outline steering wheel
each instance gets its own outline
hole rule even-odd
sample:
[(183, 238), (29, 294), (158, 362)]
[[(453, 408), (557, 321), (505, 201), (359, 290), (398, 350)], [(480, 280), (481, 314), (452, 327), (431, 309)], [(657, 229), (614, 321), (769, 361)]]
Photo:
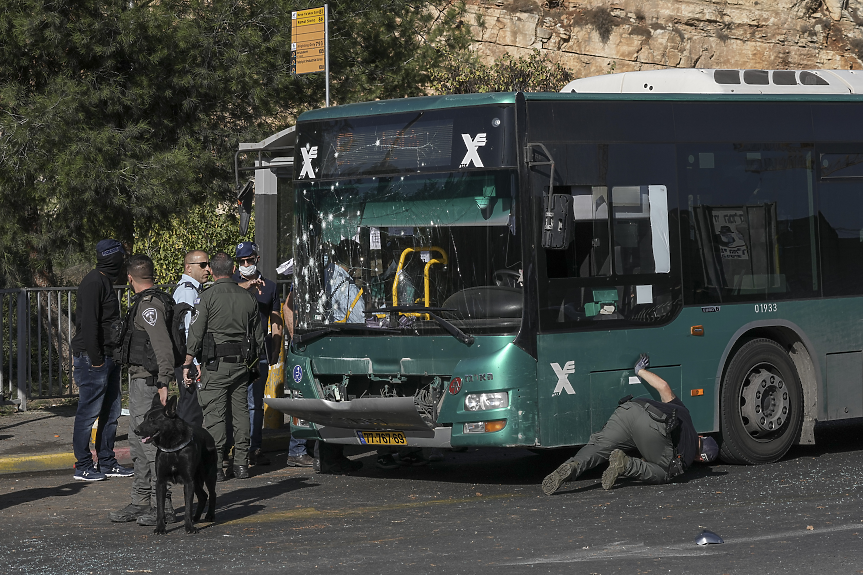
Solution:
[(521, 274), (519, 272), (507, 269), (499, 269), (494, 272), (493, 277), (496, 285), (502, 287), (511, 287), (516, 288), (520, 287)]

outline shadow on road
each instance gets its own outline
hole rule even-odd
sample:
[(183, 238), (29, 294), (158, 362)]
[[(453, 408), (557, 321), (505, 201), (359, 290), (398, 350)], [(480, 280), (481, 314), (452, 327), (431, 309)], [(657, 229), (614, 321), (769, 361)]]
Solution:
[(74, 482), (56, 487), (46, 488), (33, 488), (0, 495), (0, 511), (19, 505), (41, 500), (52, 497), (74, 496), (80, 493), (83, 488), (87, 485), (86, 482)]
[[(7, 425), (0, 425), (0, 430), (4, 430), (9, 429), (23, 425), (31, 424), (34, 422), (53, 418), (55, 415), (44, 415), (44, 416), (31, 419), (24, 420), (19, 422)], [(6, 437), (11, 437), (10, 435)]]
[(815, 431), (815, 445), (794, 445), (784, 459), (791, 460), (803, 457), (812, 457), (824, 455), (830, 453), (840, 453), (858, 451), (863, 447), (863, 417), (845, 420), (820, 423), (816, 424)]
[[(302, 489), (318, 487), (316, 483), (309, 483), (309, 477), (291, 477), (270, 484), (245, 488), (241, 488), (226, 492), (220, 491), (217, 484), (217, 522), (239, 519), (254, 515), (268, 508), (263, 502)], [(234, 483), (238, 480), (230, 480)]]
[(416, 481), (427, 481), (472, 484), (494, 484), (520, 486), (538, 484), (549, 473), (574, 453), (574, 449), (559, 449), (533, 452), (522, 448), (470, 448), (467, 452), (457, 453), (444, 450), (444, 460), (421, 466), (408, 467), (404, 466), (393, 470), (383, 470), (376, 467), (377, 456), (374, 452), (360, 459), (364, 465), (362, 469), (351, 475), (379, 479), (402, 479)]
[[(538, 485), (544, 477), (569, 457), (576, 453), (578, 448), (539, 450), (530, 450), (522, 448), (470, 448), (466, 453), (456, 453), (444, 450), (445, 460), (418, 467), (402, 467), (391, 471), (378, 469), (375, 464), (376, 456), (373, 451), (361, 459), (365, 466), (354, 475), (372, 478), (403, 479), (472, 484)], [(816, 445), (795, 445), (783, 459), (790, 460), (802, 457), (816, 457), (828, 454), (859, 451), (863, 445), (863, 418), (833, 422), (817, 423), (815, 430)], [(710, 466), (694, 464), (683, 476), (676, 479), (675, 483), (685, 483), (707, 477), (726, 475), (725, 471), (716, 468), (722, 464), (718, 463)], [(601, 466), (582, 475), (579, 479), (587, 479), (600, 476), (605, 466)]]

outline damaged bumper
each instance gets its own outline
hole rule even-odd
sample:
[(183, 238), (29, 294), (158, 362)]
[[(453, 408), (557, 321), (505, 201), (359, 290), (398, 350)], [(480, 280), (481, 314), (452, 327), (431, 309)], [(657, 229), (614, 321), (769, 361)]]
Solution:
[(363, 445), (371, 443), (365, 440), (362, 432), (371, 431), (402, 432), (409, 446), (432, 447), (450, 447), (451, 427), (435, 427), (422, 418), (416, 409), (413, 398), (407, 397), (394, 397), (390, 398), (363, 398), (337, 402), (318, 399), (264, 398), (268, 406), (296, 418), (315, 424), (315, 428), (321, 438), (330, 443)]

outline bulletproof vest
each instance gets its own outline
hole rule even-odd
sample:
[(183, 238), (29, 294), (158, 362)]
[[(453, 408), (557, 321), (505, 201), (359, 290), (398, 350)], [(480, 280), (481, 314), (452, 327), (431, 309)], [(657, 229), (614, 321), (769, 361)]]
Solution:
[(150, 288), (137, 295), (134, 303), (125, 316), (121, 339), (121, 344), (117, 349), (115, 355), (120, 363), (143, 366), (145, 370), (154, 374), (158, 373), (158, 363), (150, 340), (146, 331), (137, 327), (134, 320), (138, 312), (140, 303), (150, 296), (159, 300), (163, 305), (165, 313), (164, 320), (168, 330), (173, 350), (173, 367), (184, 364), (186, 352), (184, 322), (184, 315), (194, 309), (187, 303), (176, 304), (170, 295), (156, 288)]

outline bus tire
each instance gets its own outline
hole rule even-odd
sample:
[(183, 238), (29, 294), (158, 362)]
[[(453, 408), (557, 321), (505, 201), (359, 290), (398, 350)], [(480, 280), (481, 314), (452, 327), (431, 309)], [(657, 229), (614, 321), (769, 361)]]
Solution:
[(723, 460), (730, 463), (759, 464), (776, 462), (786, 454), (799, 435), (803, 419), (803, 399), (802, 388), (798, 374), (787, 352), (773, 340), (762, 338), (749, 341), (740, 348), (732, 358), (723, 381), (720, 400), (720, 427), (722, 439), (720, 454)]

